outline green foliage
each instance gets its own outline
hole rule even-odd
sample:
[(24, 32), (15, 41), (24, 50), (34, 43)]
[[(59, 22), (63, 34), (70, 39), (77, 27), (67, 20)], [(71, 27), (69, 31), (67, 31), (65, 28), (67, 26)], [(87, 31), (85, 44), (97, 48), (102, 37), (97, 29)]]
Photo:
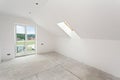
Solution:
[(15, 34), (17, 35), (17, 39), (20, 40), (25, 40), (25, 34)]
[(35, 34), (27, 34), (27, 37), (30, 38), (30, 37), (35, 38)]
[(28, 42), (27, 40), (25, 44), (25, 41), (17, 41), (17, 45), (26, 45), (24, 44), (28, 45), (32, 45), (35, 44), (35, 40), (28, 40)]

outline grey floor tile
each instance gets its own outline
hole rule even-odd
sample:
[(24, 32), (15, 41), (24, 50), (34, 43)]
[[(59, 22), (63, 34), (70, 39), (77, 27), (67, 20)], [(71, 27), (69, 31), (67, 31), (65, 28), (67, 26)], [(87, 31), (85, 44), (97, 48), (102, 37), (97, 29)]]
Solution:
[(0, 80), (120, 80), (120, 79), (113, 76), (95, 68), (89, 66), (79, 62), (67, 57), (61, 55), (56, 53), (44, 53), (46, 54), (35, 55), (24, 57), (17, 58), (10, 61), (4, 62), (0, 64)]

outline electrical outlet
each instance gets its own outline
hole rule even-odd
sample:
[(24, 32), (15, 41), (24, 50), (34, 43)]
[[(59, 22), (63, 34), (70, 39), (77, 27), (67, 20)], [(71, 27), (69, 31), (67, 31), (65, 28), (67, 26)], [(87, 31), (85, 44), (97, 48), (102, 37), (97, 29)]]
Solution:
[(6, 55), (10, 56), (12, 54), (9, 53)]
[(41, 44), (42, 45), (44, 45), (43, 41)]

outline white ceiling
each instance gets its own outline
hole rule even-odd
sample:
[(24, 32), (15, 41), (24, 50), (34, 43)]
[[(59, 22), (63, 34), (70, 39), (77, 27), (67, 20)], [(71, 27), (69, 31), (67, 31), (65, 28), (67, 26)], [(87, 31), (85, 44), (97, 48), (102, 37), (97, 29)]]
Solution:
[[(0, 12), (2, 12), (14, 15), (31, 18), (32, 19), (38, 24), (50, 32), (58, 36), (64, 36), (65, 34), (57, 25), (57, 23), (64, 21), (67, 21), (75, 31), (79, 34), (81, 38), (85, 38), (104, 39), (111, 39), (120, 40), (120, 0), (0, 0)], [(39, 4), (37, 7), (35, 4), (37, 1)], [(31, 12), (31, 14), (28, 13)]]

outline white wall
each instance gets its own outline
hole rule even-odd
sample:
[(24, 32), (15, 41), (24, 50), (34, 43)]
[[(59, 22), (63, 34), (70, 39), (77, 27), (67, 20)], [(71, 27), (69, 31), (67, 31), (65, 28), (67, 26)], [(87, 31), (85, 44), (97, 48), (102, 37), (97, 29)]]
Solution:
[[(9, 15), (5, 15), (1, 14), (0, 17), (0, 36), (1, 48), (2, 60), (7, 60), (15, 57), (15, 43), (14, 28), (16, 23), (23, 24), (31, 25), (32, 26), (36, 26), (36, 24), (32, 21), (28, 19), (17, 17)], [(38, 47), (37, 51), (38, 53), (50, 51), (53, 51), (54, 47), (53, 40), (54, 42), (54, 39), (52, 35), (40, 27), (38, 25), (37, 30), (37, 37), (38, 35), (37, 42), (38, 42), (37, 49)], [(42, 42), (46, 43), (43, 45), (43, 46), (39, 44)], [(6, 54), (10, 53), (11, 55), (9, 56)]]
[[(1, 63), (1, 42), (0, 42), (0, 63)], [(1, 41), (1, 40), (0, 40)]]
[[(55, 51), (56, 39), (57, 38), (50, 33), (43, 29), (38, 27), (37, 30), (38, 37), (37, 38), (37, 45), (38, 47), (37, 52), (39, 53), (43, 53), (48, 52)], [(45, 45), (40, 44), (42, 43)]]
[(84, 63), (92, 66), (102, 70), (113, 75), (120, 77), (120, 41), (118, 40), (105, 40), (89, 39), (78, 39), (78, 40), (66, 38), (59, 38), (57, 42), (57, 47), (56, 51), (62, 54), (77, 60)]

